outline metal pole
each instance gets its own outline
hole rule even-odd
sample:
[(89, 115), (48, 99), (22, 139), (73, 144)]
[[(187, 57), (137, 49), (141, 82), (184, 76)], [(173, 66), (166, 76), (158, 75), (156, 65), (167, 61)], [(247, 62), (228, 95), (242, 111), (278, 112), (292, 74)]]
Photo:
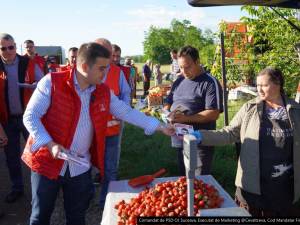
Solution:
[(191, 135), (184, 135), (184, 147), (183, 151), (184, 161), (186, 171), (187, 187), (187, 210), (188, 216), (194, 216), (194, 188), (195, 170), (198, 165), (197, 164), (197, 140), (195, 136)]
[(223, 101), (224, 119), (224, 125), (227, 126), (228, 124), (228, 112), (227, 95), (227, 84), (226, 73), (225, 56), (224, 38), (224, 34), (222, 31), (220, 36), (221, 42), (221, 54), (222, 72), (223, 90)]
[(194, 204), (194, 179), (188, 179), (187, 177), (187, 185), (188, 189), (187, 190), (188, 202), (188, 206), (187, 210), (188, 216), (194, 216), (194, 206), (193, 208)]

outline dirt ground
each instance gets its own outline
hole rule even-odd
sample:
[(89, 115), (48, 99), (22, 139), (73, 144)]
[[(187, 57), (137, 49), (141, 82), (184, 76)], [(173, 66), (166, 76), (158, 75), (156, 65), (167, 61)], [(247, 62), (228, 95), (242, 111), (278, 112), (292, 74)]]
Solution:
[[(28, 225), (31, 211), (31, 207), (30, 203), (31, 199), (30, 174), (29, 169), (23, 164), (23, 172), (25, 184), (25, 195), (21, 199), (14, 203), (8, 204), (4, 202), (5, 195), (9, 192), (10, 188), (10, 181), (8, 176), (8, 172), (5, 161), (5, 156), (2, 148), (0, 148), (0, 208), (4, 210), (5, 216), (0, 219), (0, 225)], [(100, 186), (96, 186), (96, 195), (91, 203), (86, 217), (87, 225), (99, 225), (101, 221), (102, 212), (97, 204), (99, 198)], [(51, 220), (51, 225), (60, 225), (65, 224), (65, 221), (63, 205), (62, 195), (61, 193), (56, 202), (56, 206), (53, 214)]]

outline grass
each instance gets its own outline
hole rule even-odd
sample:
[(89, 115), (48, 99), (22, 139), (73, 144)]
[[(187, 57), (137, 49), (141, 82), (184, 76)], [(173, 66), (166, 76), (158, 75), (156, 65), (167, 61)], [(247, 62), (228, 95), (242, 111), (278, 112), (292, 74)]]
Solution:
[[(119, 170), (119, 179), (127, 179), (138, 176), (147, 174), (151, 174), (162, 168), (166, 168), (168, 172), (165, 176), (178, 176), (177, 163), (177, 155), (175, 150), (170, 147), (170, 138), (160, 134), (156, 134), (149, 136), (144, 135), (143, 130), (128, 124), (126, 124), (123, 136), (122, 149)], [(234, 182), (237, 165), (236, 155), (234, 145), (218, 147), (217, 146), (214, 154), (212, 174), (215, 178), (233, 198), (235, 190)], [(229, 117), (230, 120), (244, 102), (233, 102), (229, 104)], [(223, 127), (223, 114), (221, 114), (217, 122), (219, 128)]]

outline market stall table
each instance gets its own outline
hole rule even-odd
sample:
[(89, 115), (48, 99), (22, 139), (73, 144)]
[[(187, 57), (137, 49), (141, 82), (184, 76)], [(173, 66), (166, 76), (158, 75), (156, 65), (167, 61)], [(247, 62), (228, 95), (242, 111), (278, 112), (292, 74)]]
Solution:
[[(137, 196), (140, 191), (144, 190), (144, 187), (137, 188), (133, 188), (128, 185), (128, 180), (123, 180), (119, 181), (114, 181), (110, 182), (108, 192), (102, 217), (101, 225), (116, 225), (118, 220), (117, 211), (114, 207), (119, 201), (124, 200), (127, 202), (132, 198)], [(204, 175), (202, 176), (197, 176), (196, 178), (201, 180), (206, 183), (213, 185), (219, 192), (220, 196), (224, 198), (224, 201), (220, 208), (212, 209), (201, 209), (201, 216), (250, 216), (247, 211), (243, 209), (238, 207), (230, 196), (211, 175)], [(176, 181), (180, 177), (165, 177), (161, 178), (156, 178), (149, 186), (151, 187), (158, 183), (169, 181)]]

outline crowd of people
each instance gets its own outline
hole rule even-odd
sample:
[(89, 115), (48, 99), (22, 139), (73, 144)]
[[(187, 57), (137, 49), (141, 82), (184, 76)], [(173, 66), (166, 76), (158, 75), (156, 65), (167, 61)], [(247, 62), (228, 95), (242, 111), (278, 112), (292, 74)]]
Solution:
[[(16, 43), (11, 35), (4, 33), (0, 35), (1, 54), (0, 69), (1, 74), (0, 78), (1, 104), (0, 108), (1, 134), (1, 145), (4, 149), (12, 187), (5, 199), (7, 203), (16, 202), (24, 193), (24, 183), (22, 177), (21, 158), (31, 170), (32, 209), (30, 219), (30, 224), (49, 224), (59, 189), (63, 189), (67, 225), (85, 224), (85, 214), (94, 191), (91, 170), (92, 166), (98, 169), (101, 175), (99, 179), (103, 180), (102, 193), (100, 199), (100, 207), (104, 206), (108, 182), (115, 179), (119, 157), (122, 128), (122, 120), (145, 129), (145, 134), (149, 135), (159, 131), (167, 135), (174, 135), (174, 129), (130, 107), (131, 90), (130, 83), (130, 71), (119, 64), (121, 50), (115, 45), (111, 45), (109, 41), (103, 38), (99, 38), (93, 42), (82, 44), (78, 50), (73, 48), (69, 52), (69, 64), (55, 72), (51, 72), (44, 76), (36, 53), (32, 57), (17, 55), (16, 50)], [(79, 156), (88, 163), (89, 167), (78, 165), (71, 161), (65, 161), (58, 158), (60, 154), (65, 151)], [(24, 152), (20, 145), (20, 132), (27, 141)]]
[[(132, 99), (136, 97), (137, 71), (130, 58), (126, 58), (123, 66), (121, 62), (121, 47), (104, 38), (100, 38), (69, 49), (67, 65), (59, 65), (38, 55), (35, 50), (34, 42), (30, 39), (24, 42), (26, 53), (22, 56), (17, 53), (15, 40), (10, 34), (0, 33), (0, 147), (4, 149), (11, 184), (11, 188), (4, 201), (8, 203), (15, 202), (24, 195), (24, 183), (21, 167), (21, 159), (31, 170), (32, 209), (30, 219), (30, 225), (49, 224), (59, 190), (63, 191), (64, 205), (67, 225), (85, 224), (85, 214), (94, 193), (94, 182), (101, 184), (101, 190), (99, 202), (100, 209), (104, 208), (109, 182), (117, 179), (124, 122), (143, 128), (146, 135), (150, 135), (157, 131), (176, 139), (173, 123), (189, 124), (200, 134), (197, 152), (197, 164), (196, 175), (210, 174), (213, 161), (214, 146), (240, 142), (241, 148), (236, 177), (236, 203), (254, 216), (285, 216), (294, 215), (293, 205), (300, 197), (299, 167), (300, 119), (300, 105), (286, 96), (283, 89), (284, 79), (280, 70), (268, 67), (260, 72), (257, 77), (258, 97), (244, 104), (228, 126), (216, 131), (216, 121), (223, 110), (222, 88), (218, 80), (201, 66), (198, 50), (192, 46), (185, 46), (178, 50), (171, 50), (170, 55), (172, 60), (170, 78), (172, 86), (163, 106), (166, 111), (170, 111), (170, 123), (165, 124), (132, 108)], [(152, 72), (150, 59), (142, 67), (143, 89), (143, 97), (148, 96)], [(182, 140), (181, 145), (176, 146), (179, 174), (185, 176)], [(79, 165), (74, 162), (60, 159), (60, 155), (65, 152), (80, 157), (87, 165)], [(154, 67), (155, 86), (162, 84), (163, 75), (157, 63)], [(20, 133), (26, 141), (24, 151), (20, 143)], [(97, 176), (92, 178), (91, 169), (98, 170)], [(178, 111), (178, 106), (185, 109)]]

